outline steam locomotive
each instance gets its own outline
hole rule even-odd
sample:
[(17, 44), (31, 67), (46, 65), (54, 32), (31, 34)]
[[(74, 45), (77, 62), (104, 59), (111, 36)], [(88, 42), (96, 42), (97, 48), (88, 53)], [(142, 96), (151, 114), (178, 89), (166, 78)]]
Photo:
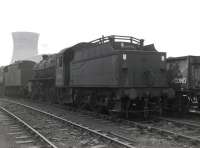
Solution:
[[(178, 111), (188, 110), (192, 107), (199, 108), (199, 73), (200, 57), (189, 56), (184, 58), (172, 58), (166, 59), (166, 53), (157, 51), (153, 44), (148, 45), (144, 45), (144, 40), (135, 38), (130, 36), (119, 36), (113, 35), (104, 37), (88, 42), (83, 42), (62, 50), (58, 53), (50, 55), (43, 55), (43, 60), (38, 63), (34, 63), (29, 61), (21, 61), (4, 67), (4, 86), (5, 95), (16, 95), (29, 97), (33, 99), (39, 99), (52, 102), (69, 104), (79, 108), (86, 108), (90, 110), (106, 113), (119, 113), (126, 116), (137, 113), (147, 116), (152, 112), (156, 112), (161, 114), (163, 110), (180, 110)], [(186, 65), (186, 68), (179, 69), (182, 67)], [(182, 85), (182, 82), (186, 83), (186, 85)], [(188, 71), (185, 76), (185, 71)]]

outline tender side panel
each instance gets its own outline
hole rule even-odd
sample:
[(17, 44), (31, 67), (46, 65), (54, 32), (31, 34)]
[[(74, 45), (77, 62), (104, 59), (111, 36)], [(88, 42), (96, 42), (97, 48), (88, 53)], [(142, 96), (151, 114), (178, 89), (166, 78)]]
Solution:
[(20, 86), (21, 84), (21, 71), (18, 67), (18, 65), (11, 65), (10, 67), (9, 65), (7, 72), (5, 74), (5, 86)]
[(27, 85), (29, 80), (31, 80), (33, 76), (33, 74), (32, 69), (22, 69), (21, 72), (22, 70), (21, 76), (22, 74), (21, 79), (21, 84), (23, 85)]
[(5, 86), (21, 86), (27, 84), (28, 81), (32, 79), (32, 72), (33, 66), (36, 64), (33, 62), (27, 61), (29, 62), (23, 62), (15, 64), (9, 65), (5, 70)]
[[(121, 76), (121, 84), (125, 86), (134, 87), (165, 87), (167, 86), (166, 79), (166, 55), (165, 53), (153, 52), (140, 52), (134, 51), (132, 52), (125, 52), (121, 55), (122, 57)], [(128, 78), (125, 80), (126, 76)]]
[(22, 86), (27, 85), (28, 81), (32, 79), (33, 77), (33, 66), (36, 64), (32, 62), (24, 62), (19, 65), (20, 66), (19, 69), (21, 69), (21, 84)]
[(84, 60), (79, 62), (75, 62), (71, 64), (71, 70), (70, 75), (71, 79), (70, 84), (72, 86), (95, 87), (95, 86), (100, 87), (106, 87), (117, 86), (118, 84), (118, 78), (117, 63), (118, 55), (108, 55), (110, 56), (105, 56), (88, 60)]
[(71, 86), (82, 87), (114, 87), (118, 85), (118, 77), (119, 73), (118, 68), (118, 56), (114, 51), (113, 47), (110, 43), (106, 43), (101, 45), (96, 46), (92, 46), (88, 48), (83, 48), (74, 51), (74, 57), (71, 63), (70, 64), (70, 84)]

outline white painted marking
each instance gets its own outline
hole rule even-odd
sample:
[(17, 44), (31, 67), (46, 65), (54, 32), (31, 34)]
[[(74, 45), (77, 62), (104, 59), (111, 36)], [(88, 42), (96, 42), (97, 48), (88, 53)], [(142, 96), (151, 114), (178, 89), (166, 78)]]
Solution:
[(116, 137), (115, 137), (111, 139), (118, 140), (120, 139)]
[(20, 139), (29, 138), (29, 136), (23, 135), (21, 136), (15, 137), (16, 139)]
[(95, 146), (90, 147), (92, 148), (106, 148), (108, 146), (104, 145), (97, 145)]
[(23, 132), (15, 132), (11, 133), (8, 133), (8, 135), (12, 135), (23, 134)]
[(0, 118), (2, 122), (3, 121), (12, 121), (10, 119), (6, 118)]
[(10, 129), (19, 129), (20, 127), (15, 126), (11, 126)]
[(28, 140), (26, 141), (16, 141), (17, 144), (24, 144), (29, 143), (33, 143), (33, 140)]

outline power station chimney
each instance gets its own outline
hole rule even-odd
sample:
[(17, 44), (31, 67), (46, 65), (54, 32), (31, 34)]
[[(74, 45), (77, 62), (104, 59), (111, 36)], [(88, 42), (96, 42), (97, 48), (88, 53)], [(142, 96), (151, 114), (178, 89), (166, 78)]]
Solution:
[(12, 33), (13, 43), (13, 50), (12, 63), (19, 60), (23, 60), (37, 55), (38, 53), (38, 43), (39, 35), (38, 33), (28, 32), (14, 32)]

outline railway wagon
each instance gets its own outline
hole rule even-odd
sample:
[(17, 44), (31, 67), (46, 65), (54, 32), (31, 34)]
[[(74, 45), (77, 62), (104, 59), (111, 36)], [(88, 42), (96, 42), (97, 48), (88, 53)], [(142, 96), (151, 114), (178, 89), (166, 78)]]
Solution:
[(96, 110), (104, 111), (123, 112), (127, 114), (131, 112), (141, 112), (146, 113), (150, 111), (161, 110), (161, 102), (164, 97), (168, 95), (168, 86), (166, 76), (166, 53), (157, 51), (153, 45), (143, 45), (143, 40), (140, 40), (133, 37), (125, 36), (109, 36), (107, 37), (103, 37), (87, 43), (80, 43), (59, 53), (57, 57), (56, 76), (56, 86), (59, 91), (58, 97), (67, 95), (68, 94), (63, 95), (66, 89), (69, 90), (69, 94), (73, 97), (69, 100), (80, 107), (85, 107)]
[(31, 97), (34, 99), (38, 99), (48, 101), (53, 101), (51, 100), (55, 99), (55, 70), (56, 58), (56, 54), (52, 54), (50, 55), (44, 55), (42, 56), (42, 60), (33, 67), (33, 77), (31, 80)]
[(4, 94), (4, 67), (2, 67), (4, 66), (0, 67), (0, 96), (3, 96)]
[[(178, 100), (177, 100), (180, 107), (179, 106), (180, 110), (181, 110), (186, 109), (184, 110), (199, 108), (200, 88), (200, 56), (184, 56), (180, 57), (167, 58), (167, 63), (168, 77), (169, 85), (176, 90), (176, 93)], [(182, 105), (182, 109), (181, 108)]]
[(8, 96), (27, 96), (28, 94), (28, 83), (29, 81), (32, 77), (32, 69), (35, 64), (35, 62), (29, 61), (18, 61), (14, 63), (7, 66), (5, 66), (4, 71), (4, 75), (5, 95)]

